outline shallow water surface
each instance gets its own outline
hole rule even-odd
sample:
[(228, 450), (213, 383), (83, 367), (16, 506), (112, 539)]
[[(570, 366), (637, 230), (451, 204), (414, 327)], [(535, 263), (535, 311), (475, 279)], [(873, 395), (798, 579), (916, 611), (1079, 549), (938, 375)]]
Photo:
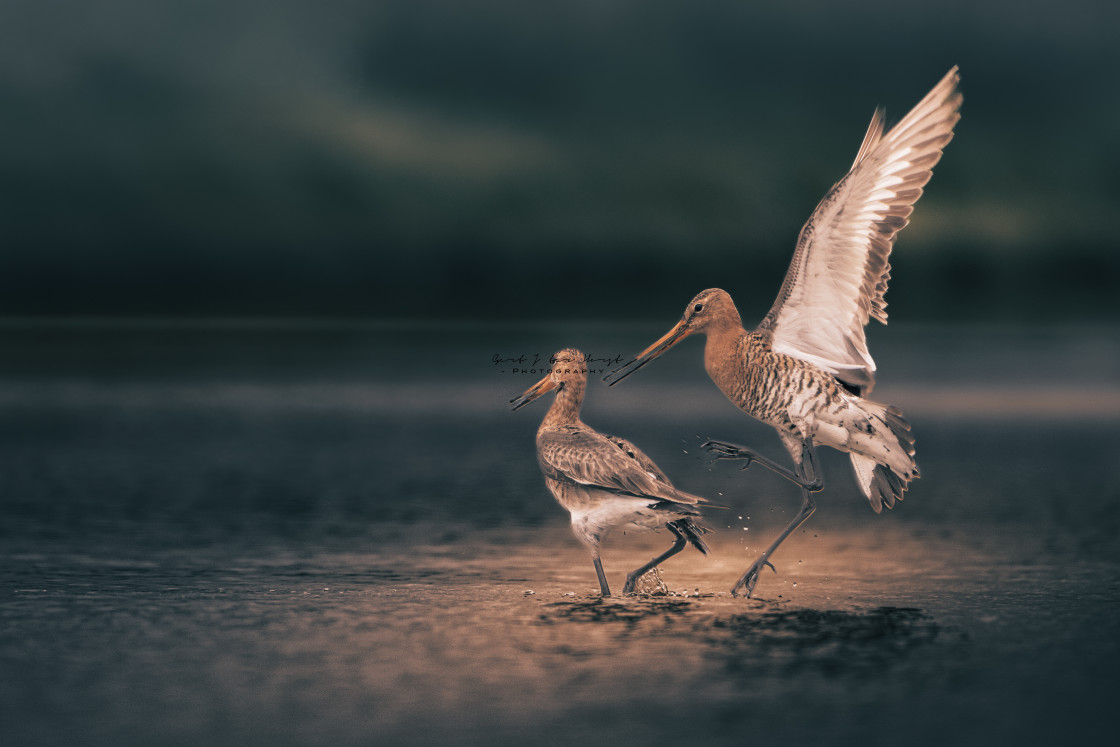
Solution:
[[(1117, 693), (1120, 592), (1120, 469), (1115, 461), (1118, 335), (1048, 330), (1072, 357), (1065, 387), (1052, 359), (1023, 372), (1036, 336), (919, 330), (880, 349), (881, 397), (902, 406), (914, 424), (923, 476), (897, 509), (876, 517), (857, 494), (842, 456), (822, 455), (828, 484), (815, 516), (782, 547), (751, 599), (731, 598), (727, 589), (798, 506), (797, 491), (771, 474), (702, 460), (696, 447), (707, 436), (753, 443), (781, 458), (774, 436), (733, 410), (704, 378), (697, 347), (683, 347), (616, 388), (590, 387), (584, 419), (639, 443), (684, 489), (710, 497), (711, 556), (687, 550), (661, 566), (668, 596), (601, 599), (590, 562), (542, 484), (531, 444), (544, 404), (509, 414), (505, 403), (540, 377), (499, 371), (490, 356), (539, 342), (522, 328), (470, 328), (448, 338), (430, 330), (383, 327), (8, 327), (0, 333), (11, 355), (0, 372), (0, 741), (6, 744), (517, 744), (810, 741), (838, 744), (976, 744), (1101, 739), (1112, 729), (1111, 704)], [(667, 534), (618, 533), (606, 540), (603, 558), (611, 585), (670, 543)], [(994, 375), (956, 374), (953, 359), (1015, 370), (1015, 392), (1049, 391), (1041, 413), (1029, 397), (997, 397), (976, 414), (958, 403), (1000, 389)], [(592, 346), (629, 351), (648, 342), (646, 329), (598, 327), (586, 332)], [(544, 330), (549, 348), (578, 329)], [(1086, 393), (1100, 392), (1098, 409), (1085, 411)]]

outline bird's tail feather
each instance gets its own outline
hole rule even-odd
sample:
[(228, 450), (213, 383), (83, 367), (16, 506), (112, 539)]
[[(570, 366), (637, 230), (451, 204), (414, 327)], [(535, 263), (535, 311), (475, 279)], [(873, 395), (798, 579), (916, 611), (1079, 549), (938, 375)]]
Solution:
[[(850, 456), (859, 486), (875, 512), (880, 513), (884, 505), (892, 509), (897, 500), (902, 500), (904, 491), (909, 487), (910, 482), (921, 475), (914, 458), (915, 452), (915, 441), (909, 425), (898, 408), (860, 399), (859, 408), (867, 415), (868, 433), (854, 434)], [(861, 443), (866, 438), (870, 443)]]
[(709, 554), (710, 549), (700, 535), (714, 531), (704, 521), (698, 518), (691, 517), (687, 517), (672, 522), (673, 526), (681, 533), (690, 544), (703, 554)]
[(888, 467), (882, 465), (867, 457), (852, 453), (850, 457), (856, 475), (857, 483), (873, 509), (876, 513), (880, 513), (884, 505), (888, 508), (893, 508), (897, 500), (902, 500), (908, 481), (904, 481), (900, 478)]

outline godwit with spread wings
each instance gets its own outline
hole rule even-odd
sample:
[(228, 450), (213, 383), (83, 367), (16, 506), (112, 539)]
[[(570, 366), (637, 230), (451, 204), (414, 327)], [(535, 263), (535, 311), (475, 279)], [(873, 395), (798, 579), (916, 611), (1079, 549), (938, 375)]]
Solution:
[(698, 506), (705, 503), (705, 499), (678, 490), (652, 460), (633, 444), (624, 439), (599, 433), (581, 421), (580, 411), (587, 380), (586, 358), (579, 350), (567, 349), (554, 354), (551, 372), (519, 397), (510, 401), (511, 409), (516, 410), (552, 390), (558, 390), (555, 399), (538, 430), (536, 439), (538, 460), (548, 487), (560, 505), (570, 512), (573, 533), (590, 551), (603, 596), (611, 596), (600, 558), (600, 544), (611, 528), (626, 525), (649, 529), (665, 526), (677, 537), (673, 547), (627, 575), (623, 594), (633, 593), (635, 582), (643, 575), (683, 549), (687, 542), (706, 555), (708, 548), (700, 536), (710, 530), (699, 518)]
[(681, 320), (666, 335), (604, 379), (612, 386), (691, 334), (706, 334), (705, 360), (706, 372), (727, 397), (743, 411), (776, 428), (796, 467), (791, 471), (745, 447), (721, 441), (709, 441), (703, 446), (719, 458), (755, 460), (801, 486), (804, 500), (796, 516), (731, 589), (734, 595), (743, 587), (749, 597), (764, 566), (782, 541), (808, 518), (815, 509), (812, 494), (825, 486), (814, 455), (817, 444), (849, 452), (859, 487), (877, 513), (901, 499), (910, 482), (919, 476), (910, 428), (898, 408), (864, 399), (873, 387), (876, 367), (866, 347), (864, 328), (870, 318), (886, 324), (884, 295), (889, 277), (888, 258), (896, 236), (907, 221), (959, 119), (958, 72), (956, 66), (896, 125), (884, 134), (882, 110), (876, 110), (850, 171), (826, 194), (801, 231), (792, 260), (776, 301), (756, 330), (746, 331), (731, 297), (721, 289), (704, 290), (689, 303)]

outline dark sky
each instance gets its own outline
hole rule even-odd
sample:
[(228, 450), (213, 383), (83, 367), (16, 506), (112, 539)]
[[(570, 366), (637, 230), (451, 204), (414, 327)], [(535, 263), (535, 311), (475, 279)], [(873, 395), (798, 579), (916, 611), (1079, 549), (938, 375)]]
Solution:
[(892, 259), (891, 314), (920, 321), (1120, 319), (1113, 292), (1120, 278), (1120, 243), (1114, 226), (1120, 197), (1120, 56), (1115, 41), (1120, 15), (1116, 2), (790, 2), (762, 11), (745, 2), (412, 0), (374, 2), (64, 0), (5, 4), (0, 11), (0, 315), (87, 314), (505, 317), (607, 317), (675, 314), (697, 290), (719, 284), (737, 296), (747, 319), (766, 310), (776, 291), (798, 230), (824, 192), (850, 164), (875, 105), (886, 105), (889, 121), (904, 114), (954, 63), (962, 69), (963, 120)]

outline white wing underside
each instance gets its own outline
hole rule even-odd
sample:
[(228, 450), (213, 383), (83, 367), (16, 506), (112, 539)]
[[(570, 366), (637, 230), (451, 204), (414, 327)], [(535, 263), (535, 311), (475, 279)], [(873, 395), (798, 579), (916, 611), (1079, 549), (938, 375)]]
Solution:
[(907, 115), (884, 136), (882, 110), (876, 110), (850, 172), (827, 193), (801, 231), (794, 255), (777, 300), (759, 327), (771, 331), (773, 350), (803, 359), (829, 371), (847, 383), (869, 392), (874, 384), (875, 364), (867, 350), (864, 328), (871, 318), (887, 323), (884, 297), (890, 275), (889, 255), (896, 235), (905, 225), (958, 121), (961, 95), (955, 91), (960, 76), (955, 66)]

